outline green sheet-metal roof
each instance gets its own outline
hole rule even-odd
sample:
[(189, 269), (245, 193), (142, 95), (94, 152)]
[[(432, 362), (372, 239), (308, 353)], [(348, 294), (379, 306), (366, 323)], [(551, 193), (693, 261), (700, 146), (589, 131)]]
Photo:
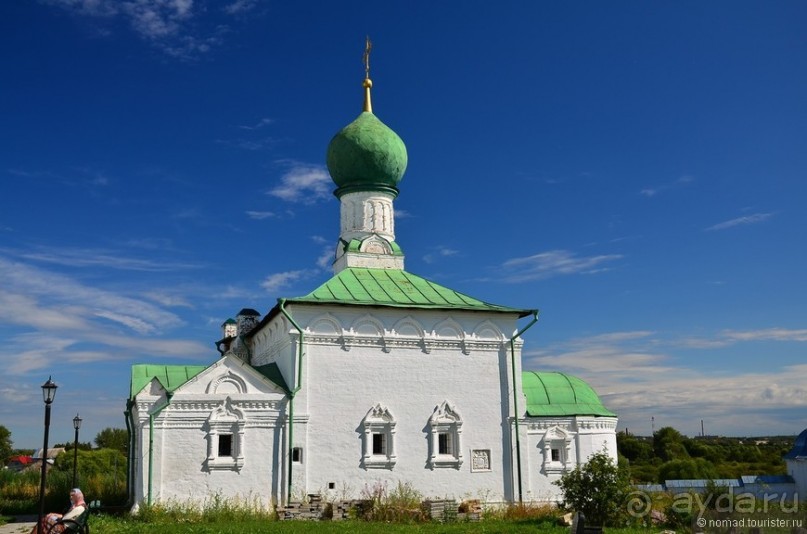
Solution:
[(616, 414), (605, 408), (593, 388), (584, 381), (576, 377), (558, 372), (546, 372), (524, 371), (522, 375), (522, 388), (527, 400), (527, 415), (535, 417), (584, 415), (616, 417)]
[(277, 364), (273, 362), (268, 364), (254, 367), (258, 372), (275, 384), (283, 389), (288, 394), (290, 391)]
[(477, 311), (517, 313), (521, 316), (529, 315), (533, 311), (513, 308), (487, 303), (454, 290), (449, 289), (419, 276), (398, 269), (373, 269), (352, 267), (344, 269), (312, 292), (302, 297), (288, 299), (289, 302), (331, 303), (336, 304), (445, 309), (457, 309)]
[(173, 391), (180, 386), (209, 367), (202, 365), (164, 365), (142, 364), (134, 364), (131, 371), (130, 398), (132, 398), (144, 388), (152, 379), (156, 378), (167, 391)]

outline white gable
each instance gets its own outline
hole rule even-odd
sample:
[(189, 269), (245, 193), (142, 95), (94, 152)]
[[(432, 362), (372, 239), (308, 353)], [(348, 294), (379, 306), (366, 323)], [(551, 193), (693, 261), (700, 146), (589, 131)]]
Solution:
[(249, 365), (238, 358), (228, 354), (175, 390), (174, 395), (188, 395), (203, 394), (220, 396), (263, 395), (270, 393), (275, 393), (281, 396), (285, 396), (283, 389), (269, 380)]

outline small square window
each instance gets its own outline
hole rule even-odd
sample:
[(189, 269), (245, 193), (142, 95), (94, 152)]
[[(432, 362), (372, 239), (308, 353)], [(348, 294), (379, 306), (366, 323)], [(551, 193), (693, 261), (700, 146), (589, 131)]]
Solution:
[(560, 462), (560, 450), (555, 448), (554, 448), (552, 449), (551, 450), (551, 461), (556, 462)]
[(292, 450), (292, 462), (297, 463), (302, 463), (303, 459), (303, 451), (301, 447), (294, 447)]
[(386, 455), (386, 435), (381, 433), (373, 433), (372, 436), (372, 453), (375, 455)]
[(450, 433), (443, 432), (438, 434), (438, 454), (443, 455), (452, 455), (453, 453), (452, 442)]
[(218, 451), (218, 457), (232, 457), (232, 450), (233, 436), (230, 434), (219, 434)]

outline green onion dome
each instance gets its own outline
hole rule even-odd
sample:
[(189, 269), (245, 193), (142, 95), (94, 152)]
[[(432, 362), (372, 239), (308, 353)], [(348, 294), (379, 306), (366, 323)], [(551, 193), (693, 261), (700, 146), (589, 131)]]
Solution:
[(365, 79), (365, 110), (351, 123), (336, 134), (329, 144), (326, 161), (329, 172), (337, 187), (335, 194), (338, 198), (347, 193), (359, 191), (378, 191), (387, 192), (397, 196), (398, 192), (397, 185), (402, 178), (406, 168), (408, 159), (405, 145), (399, 136), (382, 122), (372, 113), (369, 101), (369, 89), (372, 85), (369, 79)]

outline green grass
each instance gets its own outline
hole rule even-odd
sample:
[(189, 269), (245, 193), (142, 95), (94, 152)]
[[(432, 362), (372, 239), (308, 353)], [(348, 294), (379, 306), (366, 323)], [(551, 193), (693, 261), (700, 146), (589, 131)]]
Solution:
[[(96, 534), (161, 534), (255, 534), (268, 532), (284, 534), (333, 534), (361, 532), (363, 534), (413, 534), (418, 533), (439, 534), (474, 533), (493, 534), (528, 533), (567, 534), (570, 529), (545, 522), (487, 519), (479, 522), (461, 523), (425, 523), (403, 524), (354, 520), (344, 521), (264, 521), (252, 520), (238, 521), (196, 522), (152, 523), (134, 519), (103, 516), (93, 516), (91, 520), (91, 533)], [(643, 529), (609, 529), (604, 530), (609, 534), (647, 534), (660, 532), (663, 528)]]

